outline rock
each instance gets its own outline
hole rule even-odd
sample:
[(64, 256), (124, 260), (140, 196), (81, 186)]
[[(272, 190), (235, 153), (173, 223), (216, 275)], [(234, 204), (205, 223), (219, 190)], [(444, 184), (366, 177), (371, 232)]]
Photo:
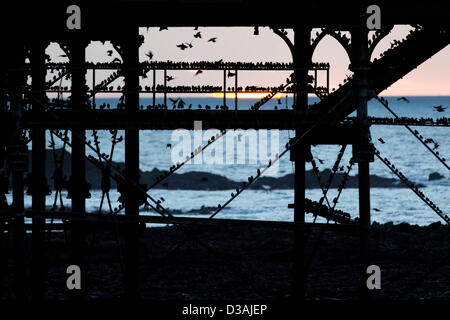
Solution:
[(441, 226), (442, 225), (440, 221), (434, 223), (432, 223), (427, 226), (430, 229), (439, 229)]
[(434, 173), (429, 174), (428, 180), (430, 181), (443, 179), (445, 177), (437, 172), (432, 172)]
[(411, 230), (412, 229), (410, 224), (406, 223), (401, 223), (396, 226), (395, 225), (395, 230), (401, 232), (410, 232)]

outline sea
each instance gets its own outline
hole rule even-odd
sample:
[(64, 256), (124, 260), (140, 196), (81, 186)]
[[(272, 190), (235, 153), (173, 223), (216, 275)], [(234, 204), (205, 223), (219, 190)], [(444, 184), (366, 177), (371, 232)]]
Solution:
[[(376, 148), (410, 180), (423, 185), (422, 192), (446, 214), (450, 214), (450, 173), (404, 126), (372, 125), (371, 137)], [(262, 130), (254, 132), (257, 137), (256, 143), (243, 131), (245, 152), (238, 155), (237, 146), (222, 139), (206, 149), (203, 155), (198, 155), (196, 160), (183, 166), (177, 173), (196, 171), (213, 173), (238, 181), (244, 181), (251, 175), (255, 176), (258, 168), (264, 168), (268, 160), (284, 150), (286, 142), (296, 134), (291, 130)], [(171, 130), (146, 130), (140, 132), (140, 170), (149, 171), (154, 169), (167, 170), (178, 161), (185, 158), (186, 153), (199, 146), (194, 143), (205, 144), (215, 131)], [(408, 188), (371, 188), (371, 221), (381, 223), (405, 223), (425, 225), (443, 220)], [(287, 207), (293, 202), (294, 190), (264, 190), (245, 190), (215, 217), (217, 218), (286, 221), (293, 221), (293, 210)], [(176, 216), (193, 216), (189, 211), (202, 208), (215, 207), (226, 202), (234, 190), (175, 190), (153, 189), (148, 192), (155, 199), (164, 198), (162, 205)], [(409, 103), (392, 96), (384, 98), (389, 101), (390, 108), (401, 117), (432, 118), (450, 117), (450, 108), (438, 113), (432, 106), (450, 106), (450, 96), (408, 96)], [(431, 138), (437, 145), (432, 144), (443, 158), (450, 159), (450, 127), (411, 127), (426, 139)], [(311, 151), (320, 170), (332, 168), (341, 146), (321, 145), (312, 147)], [(358, 188), (345, 188), (340, 196), (336, 209), (347, 212), (354, 218), (358, 216)], [(211, 97), (183, 96), (182, 100), (194, 109), (208, 105), (213, 109), (224, 102), (222, 98)], [(295, 172), (288, 153), (279, 159), (279, 163), (266, 173), (269, 177), (279, 177)], [(292, 107), (292, 97), (286, 96), (266, 103), (261, 109), (288, 109)], [(368, 105), (369, 116), (393, 118), (391, 114), (376, 100), (371, 100)], [(370, 164), (370, 173), (381, 177), (396, 178), (379, 159)], [(86, 201), (87, 211), (98, 212), (102, 193), (98, 190), (91, 190), (91, 198)], [(101, 152), (109, 154), (111, 147), (111, 133), (107, 131), (98, 131)], [(113, 161), (124, 161), (124, 142), (115, 145)], [(238, 110), (249, 109), (258, 99), (242, 99), (238, 99)], [(317, 201), (322, 197), (322, 190), (307, 188), (306, 193), (308, 198)], [(119, 98), (96, 98), (96, 104), (109, 103), (113, 109)], [(349, 145), (342, 159), (341, 165), (348, 166), (352, 151)], [(111, 190), (112, 207), (118, 207), (118, 190)], [(151, 96), (139, 101), (144, 108), (153, 103)], [(429, 175), (436, 172), (442, 175), (442, 179), (430, 181)], [(330, 189), (327, 196), (330, 202), (337, 194), (337, 189)], [(54, 192), (47, 197), (47, 206), (51, 206), (55, 197)], [(234, 98), (227, 98), (227, 105), (232, 109), (235, 105)], [(25, 196), (25, 207), (31, 207), (31, 196)], [(63, 192), (64, 205), (70, 209), (70, 201)], [(143, 216), (156, 214), (147, 209), (142, 209)], [(350, 175), (357, 175), (357, 165), (353, 165)], [(92, 131), (86, 131), (87, 138), (92, 141)], [(163, 103), (162, 97), (157, 97), (156, 104)], [(308, 213), (305, 220), (312, 221), (313, 217)], [(317, 102), (317, 98), (310, 98), (310, 104)], [(169, 110), (173, 109), (172, 102), (168, 100)], [(171, 94), (168, 98), (177, 99), (177, 95)], [(307, 163), (307, 170), (312, 169), (311, 164)], [(195, 215), (201, 219), (208, 215)], [(62, 147), (61, 143), (57, 141), (57, 147)], [(221, 143), (223, 147), (212, 147)], [(326, 221), (318, 218), (317, 223)], [(117, 135), (125, 135), (120, 130)], [(11, 203), (11, 193), (7, 199)], [(107, 210), (107, 206), (103, 204), (103, 210)], [(48, 142), (51, 136), (47, 133)], [(234, 151), (231, 156), (226, 154)]]

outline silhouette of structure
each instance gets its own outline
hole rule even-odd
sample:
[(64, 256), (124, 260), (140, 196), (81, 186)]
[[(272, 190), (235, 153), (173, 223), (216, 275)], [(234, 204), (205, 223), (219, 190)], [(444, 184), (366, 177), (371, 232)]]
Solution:
[[(369, 165), (376, 155), (448, 224), (449, 218), (373, 147), (370, 136), (370, 126), (378, 124), (440, 126), (449, 126), (449, 119), (368, 118), (366, 103), (450, 43), (448, 13), (440, 10), (438, 4), (430, 3), (427, 7), (386, 3), (382, 5), (382, 29), (375, 32), (368, 31), (365, 14), (368, 3), (350, 7), (323, 2), (303, 4), (301, 10), (283, 10), (283, 14), (267, 15), (266, 1), (125, 1), (77, 1), (82, 11), (81, 30), (69, 30), (66, 26), (66, 9), (72, 2), (13, 4), (2, 22), (4, 48), (0, 65), (0, 170), (2, 174), (1, 201), (1, 233), (12, 232), (14, 240), (15, 281), (14, 287), (17, 298), (26, 297), (28, 288), (21, 275), (29, 268), (32, 272), (31, 292), (34, 299), (44, 298), (46, 270), (45, 261), (46, 230), (71, 229), (72, 264), (85, 268), (85, 227), (89, 224), (118, 224), (125, 236), (124, 257), (125, 287), (128, 299), (138, 298), (139, 228), (145, 222), (175, 224), (191, 238), (197, 240), (188, 227), (198, 219), (173, 217), (164, 207), (161, 199), (155, 199), (146, 192), (179, 169), (184, 163), (171, 167), (167, 175), (158, 178), (153, 186), (139, 184), (139, 130), (191, 128), (195, 120), (203, 120), (203, 129), (218, 128), (222, 134), (211, 138), (206, 146), (199, 146), (187, 161), (225, 135), (225, 129), (270, 128), (296, 130), (296, 136), (286, 145), (286, 149), (233, 194), (205, 223), (251, 223), (247, 221), (231, 221), (213, 219), (226, 205), (244, 192), (273, 162), (288, 153), (295, 164), (294, 221), (272, 223), (295, 228), (295, 262), (293, 284), (295, 297), (300, 299), (304, 296), (305, 274), (304, 252), (305, 242), (305, 212), (339, 223), (342, 230), (359, 230), (361, 243), (361, 295), (366, 298), (366, 267), (370, 265), (369, 236), (371, 223), (370, 204)], [(215, 62), (182, 63), (150, 61), (140, 63), (138, 53), (142, 40), (138, 32), (138, 27), (162, 27), (193, 26), (268, 26), (285, 41), (292, 54), (292, 64), (262, 64)], [(359, 221), (352, 220), (347, 213), (334, 209), (339, 195), (331, 205), (326, 196), (332, 179), (322, 188), (323, 194), (321, 201), (315, 202), (305, 198), (305, 162), (312, 162), (316, 172), (317, 168), (310, 152), (310, 144), (352, 145), (353, 157), (346, 174), (357, 163), (359, 182)], [(312, 55), (317, 45), (327, 35), (334, 37), (345, 49), (350, 59), (353, 76), (332, 93), (328, 87), (329, 67), (327, 63), (312, 63)], [(45, 174), (46, 131), (72, 149), (71, 177), (63, 177), (60, 166), (53, 175), (56, 195), (54, 210), (48, 210), (44, 204), (49, 192)], [(167, 69), (223, 70), (223, 87), (169, 87)], [(221, 110), (192, 110), (188, 108), (167, 110), (167, 93), (224, 92)], [(274, 88), (238, 87), (239, 70), (292, 70), (292, 75), (286, 83)], [(102, 170), (102, 201), (108, 201), (109, 214), (86, 212), (86, 198), (90, 196), (85, 174), (85, 157)], [(88, 141), (87, 130), (112, 130), (114, 145), (122, 140), (116, 130), (125, 130), (125, 168), (118, 168), (111, 163), (112, 153), (105, 154), (94, 135), (94, 143)], [(407, 38), (384, 53), (380, 59), (371, 61), (371, 55), (375, 47), (394, 24), (412, 24), (416, 28)], [(86, 62), (85, 47), (93, 40), (111, 41), (121, 57), (121, 62), (94, 64)], [(237, 110), (237, 97), (234, 108), (227, 108), (226, 93), (251, 92), (271, 92), (268, 96), (248, 110)], [(279, 92), (294, 93), (293, 109), (285, 110), (260, 110), (261, 106)], [(95, 105), (95, 95), (100, 92), (114, 92), (124, 94), (117, 109)], [(68, 63), (46, 62), (45, 49), (50, 42), (58, 42), (69, 59)], [(28, 226), (23, 221), (31, 217), (32, 245), (31, 265), (27, 264), (23, 248), (23, 240)], [(164, 85), (142, 88), (139, 78), (151, 72), (154, 80), (159, 69), (164, 73)], [(114, 209), (109, 202), (110, 178), (117, 181), (123, 205)], [(71, 200), (71, 212), (65, 212), (56, 205), (63, 188), (68, 188)], [(153, 93), (153, 105), (145, 110), (140, 110), (139, 93)], [(95, 70), (116, 70), (111, 76), (98, 84), (95, 80)], [(25, 181), (29, 139), (32, 145), (31, 176)], [(149, 205), (160, 217), (139, 215), (139, 206)], [(9, 179), (12, 183), (12, 206), (3, 201)], [(70, 100), (48, 99), (47, 93), (70, 93)], [(32, 208), (25, 211), (24, 200), (26, 183), (32, 198)], [(321, 88), (316, 81), (318, 72), (327, 72), (327, 85)], [(321, 99), (316, 105), (308, 105), (308, 93), (314, 93)], [(90, 89), (86, 84), (87, 70), (93, 70), (93, 84)], [(58, 84), (63, 77), (70, 77), (71, 87), (65, 88)], [(283, 31), (288, 28), (294, 29), (294, 42), (290, 41)], [(164, 93), (164, 105), (158, 106), (155, 102), (157, 93)], [(178, 18), (170, 22), (165, 14), (148, 14), (151, 12), (169, 12)], [(50, 69), (60, 72), (50, 82), (45, 80)], [(119, 89), (113, 82), (122, 76), (126, 85)], [(333, 173), (338, 170), (345, 146), (337, 158)], [(63, 219), (65, 223), (55, 225), (47, 219)], [(86, 156), (87, 148), (95, 152), (98, 157)], [(311, 35), (312, 28), (322, 28), (318, 35)], [(316, 223), (318, 228), (331, 228), (335, 226)], [(444, 159), (430, 149), (439, 160), (448, 168)], [(221, 14), (202, 14), (216, 11), (219, 5)], [(228, 90), (226, 81), (234, 81), (232, 88)], [(83, 298), (83, 290), (79, 290), (75, 298)], [(353, 111), (357, 112), (356, 118), (346, 118)], [(55, 167), (62, 162), (55, 155)], [(349, 31), (349, 38), (340, 31)], [(125, 216), (117, 215), (124, 208)], [(379, 101), (388, 108), (387, 102)]]

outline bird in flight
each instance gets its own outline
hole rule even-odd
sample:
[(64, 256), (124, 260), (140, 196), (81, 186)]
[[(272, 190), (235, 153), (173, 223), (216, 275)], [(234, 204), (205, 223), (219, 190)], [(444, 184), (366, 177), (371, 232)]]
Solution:
[(159, 31), (168, 30), (168, 28), (166, 27), (161, 27), (160, 26)]
[(169, 98), (169, 99), (173, 104), (174, 105), (178, 102), (179, 98), (175, 99)]
[(107, 53), (108, 56), (112, 56), (113, 52), (113, 50), (108, 50)]
[(199, 74), (203, 73), (203, 72), (200, 68), (195, 74), (195, 76)]
[(211, 38), (207, 41), (210, 42), (214, 42), (215, 43), (217, 39), (217, 37), (212, 37), (214, 38)]
[(373, 208), (374, 211), (378, 212), (382, 211), (381, 210), (377, 208)]
[(324, 164), (324, 161), (323, 160), (318, 158), (318, 160), (320, 164)]
[(175, 78), (171, 76), (166, 76), (166, 79), (168, 82), (174, 80)]
[(400, 97), (396, 99), (399, 101), (404, 101), (408, 103), (411, 101), (405, 97)]
[(443, 112), (448, 108), (441, 106), (443, 105), (439, 105), (437, 106), (433, 106), (434, 109), (438, 112)]
[(184, 50), (189, 47), (187, 46), (183, 43), (176, 46), (182, 50)]
[(378, 138), (379, 141), (383, 144), (385, 144), (385, 142), (382, 138)]
[(184, 43), (190, 48), (194, 48), (193, 47), (192, 43), (186, 43), (188, 42)]
[(200, 31), (194, 34), (194, 38), (201, 38), (201, 32)]
[(228, 72), (227, 77), (234, 77), (236, 74), (229, 71)]
[(153, 54), (152, 51), (149, 50), (145, 55), (151, 60), (153, 58)]

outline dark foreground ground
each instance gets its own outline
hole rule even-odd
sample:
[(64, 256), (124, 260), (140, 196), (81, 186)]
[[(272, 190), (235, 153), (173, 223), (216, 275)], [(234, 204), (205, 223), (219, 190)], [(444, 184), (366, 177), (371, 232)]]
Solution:
[[(196, 226), (190, 228), (208, 249), (192, 240), (185, 241), (184, 233), (174, 227), (153, 228), (143, 231), (140, 244), (140, 291), (142, 298), (162, 300), (169, 299), (206, 299), (211, 300), (234, 299), (284, 299), (292, 296), (291, 281), (293, 230), (267, 227)], [(450, 228), (439, 223), (424, 227), (406, 225), (374, 225), (372, 233), (372, 262), (381, 268), (381, 289), (374, 292), (374, 299), (425, 299), (450, 300)], [(307, 277), (307, 300), (324, 299), (358, 299), (358, 281), (359, 237), (357, 233), (345, 231), (325, 231)], [(87, 281), (87, 294), (89, 299), (106, 299), (117, 298), (123, 295), (123, 275), (120, 261), (123, 250), (118, 250), (115, 231), (96, 232), (95, 239), (89, 233), (88, 242), (88, 271), (83, 273)], [(70, 232), (65, 233), (53, 233), (48, 248), (49, 275), (47, 281), (47, 299), (54, 300), (69, 299), (69, 292), (66, 288), (67, 270), (71, 249), (65, 238), (70, 239)], [(321, 231), (315, 230), (309, 234), (306, 255), (308, 261)], [(2, 281), (12, 285), (12, 258), (9, 262), (9, 276)], [(3, 298), (12, 297), (8, 290), (3, 291)]]

